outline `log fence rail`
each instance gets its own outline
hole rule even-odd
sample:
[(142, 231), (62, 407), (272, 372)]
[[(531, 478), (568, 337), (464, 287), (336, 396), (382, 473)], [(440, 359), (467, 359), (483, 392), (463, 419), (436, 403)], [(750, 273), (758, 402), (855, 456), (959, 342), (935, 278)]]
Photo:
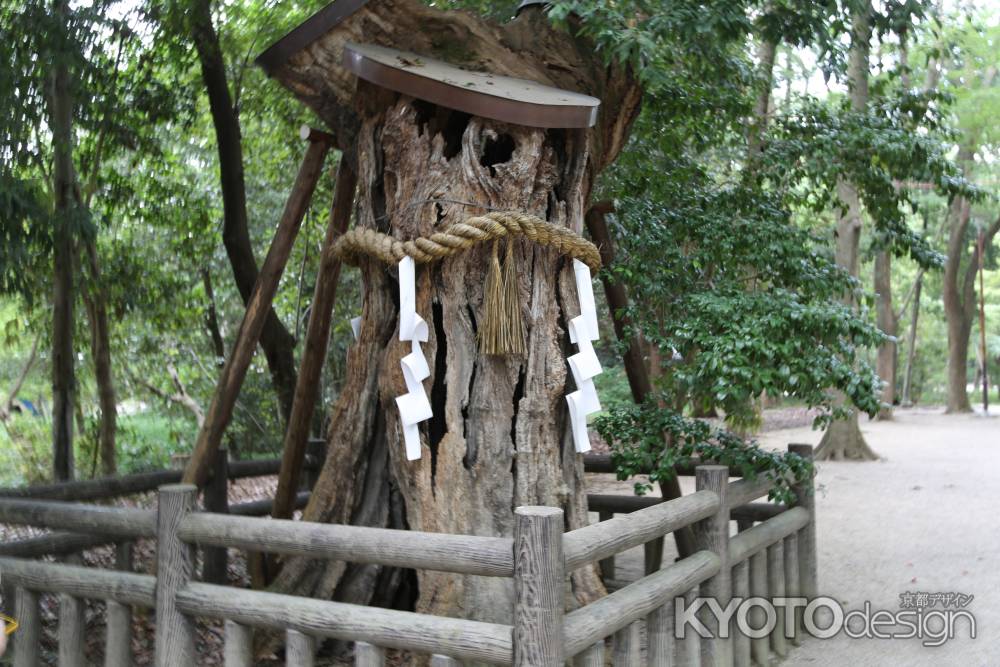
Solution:
[[(702, 638), (693, 632), (675, 638), (675, 615), (698, 595), (715, 597), (724, 606), (730, 597), (816, 594), (815, 514), (811, 480), (795, 487), (796, 503), (788, 508), (755, 501), (769, 492), (773, 483), (762, 478), (730, 480), (725, 466), (702, 465), (695, 468), (697, 492), (674, 500), (590, 496), (591, 508), (613, 518), (565, 533), (563, 511), (549, 507), (517, 507), (513, 538), (402, 531), (223, 514), (196, 509), (198, 490), (194, 485), (171, 484), (160, 487), (157, 511), (80, 505), (61, 501), (0, 497), (0, 521), (87, 533), (118, 544), (116, 570), (1, 556), (0, 573), (6, 586), (16, 586), (16, 616), (21, 625), (14, 637), (16, 667), (38, 665), (39, 593), (59, 594), (60, 665), (82, 665), (83, 599), (107, 601), (106, 665), (128, 663), (132, 607), (156, 611), (156, 666), (197, 664), (194, 619), (205, 618), (224, 621), (226, 666), (251, 666), (254, 629), (285, 632), (287, 665), (312, 665), (319, 639), (354, 641), (357, 667), (384, 666), (386, 648), (429, 654), (434, 667), (453, 667), (461, 661), (525, 667), (555, 667), (570, 661), (582, 667), (600, 666), (609, 647), (614, 667), (633, 667), (645, 662), (652, 666), (770, 664), (771, 656), (783, 657), (789, 648), (779, 623), (770, 637), (751, 639), (737, 631)], [(220, 585), (196, 579), (195, 550), (242, 548), (259, 552), (512, 579), (514, 606), (509, 625), (347, 604)], [(587, 605), (565, 613), (567, 583), (571, 571), (604, 561), (638, 545), (647, 545), (646, 575)], [(667, 566), (651, 562), (649, 545), (686, 526), (691, 526), (698, 551)], [(132, 541), (142, 538), (156, 538), (157, 576), (130, 573)], [(811, 459), (810, 447), (791, 445), (789, 450)], [(741, 529), (731, 536), (732, 519)]]

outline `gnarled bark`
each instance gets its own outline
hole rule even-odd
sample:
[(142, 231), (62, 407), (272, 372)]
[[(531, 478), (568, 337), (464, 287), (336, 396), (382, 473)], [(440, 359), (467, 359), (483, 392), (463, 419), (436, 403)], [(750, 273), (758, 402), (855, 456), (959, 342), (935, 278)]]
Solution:
[[(568, 529), (587, 522), (582, 463), (569, 437), (564, 395), (573, 388), (568, 379), (566, 321), (579, 313), (571, 262), (550, 249), (517, 239), (514, 245), (527, 353), (517, 358), (480, 355), (475, 334), (481, 320), (489, 246), (475, 248), (417, 271), (417, 310), (430, 326), (430, 340), (422, 346), (433, 373), (425, 384), (435, 416), (421, 427), (423, 458), (407, 462), (394, 398), (406, 392), (399, 364), (410, 344), (399, 342), (396, 268), (371, 262), (362, 267), (364, 307), (360, 340), (349, 350), (344, 387), (332, 411), (326, 462), (303, 516), (306, 520), (485, 535), (513, 535), (513, 508), (536, 503), (564, 508)], [(368, 3), (351, 19), (364, 27), (364, 41), (394, 46), (483, 70), (526, 78), (601, 97), (604, 106), (597, 126), (590, 130), (548, 130), (511, 125), (458, 112), (359, 83), (357, 92), (328, 72), (345, 35), (325, 36), (294, 58), (294, 71), (275, 74), (321, 114), (341, 141), (353, 136), (358, 179), (356, 224), (406, 238), (425, 235), (488, 209), (525, 211), (582, 232), (584, 211), (596, 174), (618, 153), (639, 106), (639, 89), (630, 73), (604, 65), (586, 44), (552, 27), (541, 13), (531, 8), (502, 29), (465, 12), (442, 12), (409, 0), (380, 0)], [(273, 588), (352, 601), (412, 605), (424, 612), (509, 622), (513, 591), (509, 581), (432, 572), (419, 572), (413, 601), (411, 576), (375, 567), (293, 561), (287, 562)], [(576, 598), (589, 601), (604, 592), (595, 567), (572, 573)], [(458, 41), (463, 48), (442, 54), (443, 45)], [(358, 101), (347, 109), (341, 93)]]

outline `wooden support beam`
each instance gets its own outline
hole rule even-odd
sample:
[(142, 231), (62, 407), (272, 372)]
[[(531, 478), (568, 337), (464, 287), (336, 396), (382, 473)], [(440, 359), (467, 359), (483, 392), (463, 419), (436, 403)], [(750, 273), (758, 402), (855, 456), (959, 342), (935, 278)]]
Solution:
[[(698, 491), (712, 491), (719, 495), (719, 506), (715, 513), (694, 525), (695, 543), (699, 549), (709, 551), (717, 555), (722, 563), (719, 572), (701, 584), (701, 595), (706, 598), (714, 598), (723, 609), (731, 599), (731, 568), (729, 558), (729, 500), (727, 496), (731, 487), (728, 481), (728, 467), (712, 465), (699, 467), (696, 472), (696, 487)], [(701, 608), (705, 612), (701, 619), (711, 635), (701, 643), (701, 664), (706, 667), (728, 667), (732, 665), (732, 644), (719, 624), (718, 616), (707, 612), (707, 605)]]
[(282, 465), (280, 471), (272, 514), (274, 518), (290, 519), (294, 510), (294, 498), (299, 488), (299, 478), (306, 452), (314, 410), (320, 389), (322, 369), (325, 362), (330, 334), (332, 314), (342, 262), (332, 254), (331, 250), (337, 239), (347, 231), (351, 217), (357, 181), (357, 177), (346, 160), (342, 159), (338, 167), (335, 188), (318, 275), (316, 279), (311, 309), (291, 411), (283, 443)]
[(292, 247), (322, 170), (323, 161), (330, 147), (328, 141), (310, 141), (269, 250), (260, 272), (229, 358), (221, 372), (211, 404), (197, 438), (193, 454), (185, 470), (182, 482), (203, 485), (210, 473), (212, 457), (219, 446), (232, 416), (236, 401), (258, 342)]

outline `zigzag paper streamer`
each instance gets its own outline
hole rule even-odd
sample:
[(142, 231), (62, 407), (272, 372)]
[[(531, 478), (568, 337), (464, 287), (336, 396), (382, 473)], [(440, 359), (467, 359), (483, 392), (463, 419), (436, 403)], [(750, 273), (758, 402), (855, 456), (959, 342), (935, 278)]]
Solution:
[(429, 331), (427, 323), (415, 312), (415, 263), (411, 257), (404, 257), (399, 263), (400, 325), (399, 340), (412, 342), (412, 352), (401, 359), (400, 363), (407, 389), (407, 393), (395, 399), (399, 410), (403, 431), (407, 460), (415, 460), (421, 458), (421, 446), (418, 423), (432, 417), (432, 408), (422, 383), (430, 374), (429, 367), (419, 343), (428, 341)]
[(569, 333), (571, 342), (577, 344), (579, 352), (567, 359), (578, 390), (566, 395), (569, 411), (571, 429), (577, 453), (583, 453), (591, 450), (587, 425), (587, 416), (602, 409), (592, 378), (603, 371), (593, 347), (593, 341), (599, 339), (596, 310), (590, 268), (585, 264), (574, 258), (574, 270), (581, 314), (569, 322)]

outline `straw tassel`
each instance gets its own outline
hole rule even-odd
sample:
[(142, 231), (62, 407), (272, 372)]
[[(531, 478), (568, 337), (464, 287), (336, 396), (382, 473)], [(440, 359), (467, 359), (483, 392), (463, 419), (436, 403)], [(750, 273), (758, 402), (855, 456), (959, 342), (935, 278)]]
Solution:
[(507, 238), (504, 265), (502, 269), (499, 258), (498, 239), (493, 241), (491, 253), (490, 266), (486, 277), (483, 320), (479, 332), (479, 340), (481, 352), (488, 355), (512, 355), (524, 353), (521, 311), (518, 294), (516, 263), (513, 252), (513, 241)]

